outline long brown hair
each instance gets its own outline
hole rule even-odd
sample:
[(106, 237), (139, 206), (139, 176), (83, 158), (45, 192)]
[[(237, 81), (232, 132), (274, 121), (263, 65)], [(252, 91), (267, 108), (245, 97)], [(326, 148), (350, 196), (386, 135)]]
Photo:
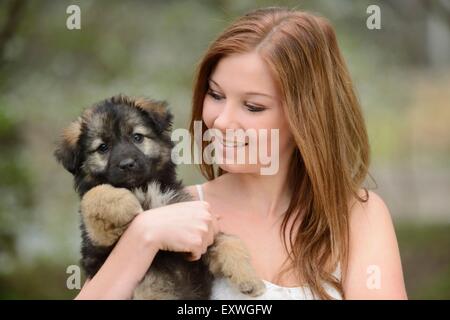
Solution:
[[(290, 129), (297, 146), (291, 159), (287, 183), (292, 193), (289, 207), (285, 214), (280, 232), (284, 235), (291, 217), (297, 223), (291, 224), (288, 237), (283, 237), (286, 250), (290, 244), (289, 257), (290, 266), (316, 296), (323, 299), (331, 299), (322, 284), (329, 283), (343, 295), (342, 280), (332, 275), (332, 271), (339, 266), (345, 271), (347, 267), (348, 251), (350, 200), (355, 199), (362, 202), (368, 201), (368, 192), (361, 196), (360, 189), (368, 173), (369, 161), (369, 144), (363, 116), (344, 60), (340, 52), (334, 30), (326, 19), (310, 13), (282, 8), (265, 8), (250, 12), (235, 21), (211, 43), (199, 65), (194, 83), (192, 115), (189, 132), (194, 133), (194, 121), (202, 120), (203, 101), (208, 88), (208, 79), (220, 59), (226, 56), (239, 53), (256, 52), (262, 57), (269, 67), (280, 92), (281, 104), (286, 114)], [(215, 172), (213, 165), (201, 164), (199, 169), (209, 181), (222, 174), (222, 170)], [(203, 130), (207, 129), (203, 122)]]

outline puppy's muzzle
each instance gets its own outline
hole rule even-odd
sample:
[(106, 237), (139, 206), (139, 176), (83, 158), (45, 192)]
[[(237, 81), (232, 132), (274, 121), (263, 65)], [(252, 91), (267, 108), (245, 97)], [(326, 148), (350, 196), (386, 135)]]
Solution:
[(121, 160), (118, 165), (120, 171), (127, 172), (132, 172), (138, 170), (138, 166), (136, 160), (132, 158), (128, 158)]

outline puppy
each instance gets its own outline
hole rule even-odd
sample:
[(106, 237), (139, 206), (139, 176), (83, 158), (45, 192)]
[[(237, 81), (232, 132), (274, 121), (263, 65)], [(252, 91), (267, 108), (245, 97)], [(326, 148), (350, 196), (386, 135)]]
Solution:
[[(172, 115), (164, 102), (143, 98), (135, 98), (119, 95), (100, 102), (85, 110), (80, 117), (66, 128), (55, 152), (56, 159), (74, 176), (74, 185), (81, 199), (80, 211), (81, 215), (81, 232), (82, 236), (81, 263), (87, 277), (92, 278), (102, 265), (118, 240), (135, 216), (142, 211), (179, 202), (192, 200), (191, 196), (183, 190), (182, 182), (177, 180), (175, 164), (171, 160), (171, 151), (174, 145), (170, 137), (172, 121)], [(205, 255), (198, 261), (188, 262), (182, 253), (159, 251), (155, 257), (145, 277), (132, 294), (134, 299), (209, 299), (211, 292), (212, 282), (215, 277), (225, 277), (243, 293), (253, 296), (261, 295), (264, 290), (264, 284), (256, 275), (250, 263), (249, 255), (239, 238), (219, 233)]]

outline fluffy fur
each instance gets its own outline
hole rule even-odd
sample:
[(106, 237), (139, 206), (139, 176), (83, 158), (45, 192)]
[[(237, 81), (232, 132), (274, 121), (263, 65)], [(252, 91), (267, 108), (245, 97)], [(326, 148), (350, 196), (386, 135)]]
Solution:
[[(92, 278), (104, 262), (118, 240), (134, 217), (142, 211), (174, 203), (192, 200), (176, 177), (175, 166), (170, 157), (173, 144), (170, 138), (172, 116), (164, 102), (143, 98), (136, 99), (120, 95), (102, 101), (85, 110), (80, 117), (65, 129), (55, 153), (57, 159), (74, 177), (75, 188), (81, 198), (80, 208), (82, 240), (81, 263), (88, 277)], [(264, 284), (256, 275), (250, 263), (249, 255), (243, 244), (238, 238), (220, 233), (201, 260), (189, 262), (182, 253), (159, 251), (145, 277), (135, 290), (133, 297), (137, 299), (206, 299), (210, 297), (212, 281), (215, 277), (227, 277), (241, 292), (254, 296), (261, 294), (264, 289)]]

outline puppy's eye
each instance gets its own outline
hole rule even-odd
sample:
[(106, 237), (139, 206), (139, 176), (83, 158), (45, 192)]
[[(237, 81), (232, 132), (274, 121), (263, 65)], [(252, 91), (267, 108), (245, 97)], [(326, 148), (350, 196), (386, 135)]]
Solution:
[(142, 134), (136, 133), (134, 134), (133, 135), (133, 140), (137, 143), (141, 143), (143, 140), (144, 136)]
[(100, 153), (105, 153), (109, 150), (109, 146), (107, 144), (103, 143), (97, 148), (97, 151)]

